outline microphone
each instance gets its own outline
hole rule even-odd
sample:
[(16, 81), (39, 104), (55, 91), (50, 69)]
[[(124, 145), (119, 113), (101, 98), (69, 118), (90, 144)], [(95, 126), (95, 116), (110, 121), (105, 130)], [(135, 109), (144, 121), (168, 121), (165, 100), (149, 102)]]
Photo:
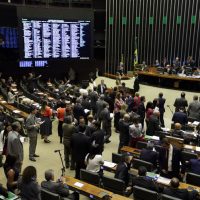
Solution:
[(54, 150), (55, 153), (60, 151), (62, 150), (57, 149), (59, 150)]

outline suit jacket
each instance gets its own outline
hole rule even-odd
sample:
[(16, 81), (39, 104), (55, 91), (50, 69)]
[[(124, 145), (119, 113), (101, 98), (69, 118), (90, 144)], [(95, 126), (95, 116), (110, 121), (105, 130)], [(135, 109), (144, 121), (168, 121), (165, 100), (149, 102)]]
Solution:
[(90, 146), (89, 137), (88, 137), (82, 133), (76, 133), (72, 135), (71, 140), (72, 156), (75, 162), (79, 162), (83, 161), (84, 162), (85, 157), (89, 152)]
[(140, 159), (145, 161), (148, 162), (152, 163), (154, 167), (154, 168), (158, 168), (157, 167), (158, 153), (152, 150), (146, 149), (142, 149), (140, 156)]
[(189, 163), (190, 167), (190, 172), (200, 175), (200, 159), (190, 159)]
[(146, 134), (149, 135), (155, 135), (156, 130), (157, 131), (160, 131), (161, 130), (159, 120), (155, 115), (151, 115), (149, 119), (148, 128), (147, 126)]
[(26, 125), (27, 133), (29, 137), (36, 137), (39, 131), (39, 126), (38, 128), (34, 126), (36, 124), (37, 120), (35, 116), (35, 115), (30, 114), (26, 120)]
[(92, 135), (90, 141), (91, 141), (91, 145), (95, 140), (95, 144), (99, 145), (97, 147), (98, 153), (102, 154), (101, 153), (103, 152), (104, 146), (104, 135), (105, 135), (103, 131), (100, 129), (98, 130), (96, 130)]
[[(177, 175), (179, 175), (180, 169), (181, 155), (181, 151), (175, 147), (173, 147), (172, 162), (172, 172)], [(160, 170), (164, 169), (166, 168), (165, 163), (166, 165), (166, 149), (164, 147), (160, 147), (158, 150), (159, 155), (158, 158)]]
[(100, 100), (100, 98), (96, 103), (96, 109), (97, 111), (96, 116), (97, 114), (97, 119), (99, 119), (101, 111), (103, 110), (103, 106), (105, 102), (106, 103), (104, 100)]
[(85, 114), (83, 106), (80, 104), (76, 104), (74, 107), (73, 112), (74, 116), (78, 121), (80, 117), (83, 116), (85, 118), (86, 118), (86, 114)]
[(71, 140), (72, 135), (76, 132), (76, 129), (74, 125), (70, 124), (63, 123), (62, 127), (63, 131), (63, 144), (65, 145), (69, 145)]
[(159, 111), (160, 113), (164, 113), (165, 111), (164, 105), (166, 100), (165, 98), (158, 98), (158, 105)]
[(138, 107), (137, 114), (140, 115), (140, 118), (143, 119), (145, 118), (145, 109), (144, 102), (140, 102), (139, 106)]
[(187, 189), (176, 189), (168, 187), (166, 188), (164, 188), (163, 193), (170, 196), (182, 199), (183, 200), (188, 200), (189, 198), (189, 194)]
[(13, 155), (17, 157), (17, 162), (22, 162), (24, 157), (23, 144), (21, 143), (19, 133), (15, 132), (16, 131), (11, 131), (11, 133), (10, 131), (8, 135), (7, 150), (9, 155)]
[(182, 98), (176, 98), (175, 102), (174, 103), (174, 107), (176, 108), (175, 111), (177, 112), (181, 106), (182, 107), (184, 108), (188, 106), (188, 103), (186, 99), (181, 97)]
[(129, 172), (129, 167), (126, 163), (122, 162), (120, 162), (117, 166), (115, 174), (115, 178), (119, 179), (125, 182), (125, 185), (128, 186), (129, 180), (129, 175), (128, 170)]
[(132, 185), (135, 186), (135, 185), (143, 188), (158, 192), (158, 190), (159, 190), (157, 186), (152, 179), (147, 177), (141, 176), (137, 177), (134, 177), (132, 180)]
[(62, 197), (68, 197), (69, 193), (69, 189), (67, 185), (62, 183), (62, 182), (45, 181), (44, 181), (41, 182), (41, 187), (46, 190), (53, 193), (58, 194)]
[(200, 120), (200, 102), (198, 101), (193, 101), (193, 102), (189, 104), (188, 111), (189, 117), (196, 118), (199, 122)]
[(172, 118), (172, 121), (174, 121), (174, 123), (179, 123), (183, 125), (187, 124), (188, 122), (188, 118), (186, 113), (182, 112), (175, 112)]
[(130, 123), (128, 122), (123, 121), (125, 120), (120, 120), (119, 123), (120, 140), (120, 143), (124, 145), (124, 146), (128, 146), (129, 140), (130, 136), (129, 138), (129, 129)]
[(138, 92), (140, 88), (139, 83), (139, 78), (137, 76), (134, 81), (134, 85), (133, 86), (134, 92)]
[[(97, 88), (98, 93), (100, 94), (104, 94), (107, 89), (107, 88), (106, 84), (101, 85), (100, 83)], [(101, 91), (101, 87), (103, 87), (103, 92)]]

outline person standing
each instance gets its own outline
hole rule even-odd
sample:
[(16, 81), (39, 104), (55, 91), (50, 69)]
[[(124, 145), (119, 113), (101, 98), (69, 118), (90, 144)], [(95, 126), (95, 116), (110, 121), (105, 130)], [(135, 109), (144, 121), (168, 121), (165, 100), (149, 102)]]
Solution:
[(40, 125), (35, 115), (36, 115), (37, 111), (37, 108), (36, 107), (32, 107), (31, 110), (31, 112), (28, 117), (26, 121), (26, 126), (27, 132), (29, 139), (29, 160), (34, 162), (36, 161), (35, 157), (39, 157), (39, 156), (35, 154), (37, 143), (37, 136), (39, 132), (39, 129)]
[(159, 96), (157, 102), (158, 100), (158, 105), (157, 105), (159, 109), (160, 115), (160, 122), (162, 127), (165, 127), (164, 120), (164, 115), (165, 109), (164, 105), (166, 100), (167, 99), (163, 98), (163, 93), (161, 93), (163, 92), (159, 93)]
[(84, 162), (85, 158), (85, 157), (89, 152), (90, 146), (89, 137), (87, 137), (84, 133), (86, 129), (86, 126), (84, 125), (80, 126), (79, 127), (79, 132), (73, 134), (71, 138), (71, 142), (72, 156), (75, 162), (76, 166), (75, 178), (79, 179), (80, 177), (80, 169), (85, 169), (86, 167)]
[(52, 134), (52, 121), (51, 123), (52, 109), (48, 106), (47, 105), (47, 101), (43, 101), (41, 109), (42, 121), (44, 121), (43, 125), (42, 123), (40, 127), (40, 132), (42, 136), (42, 140), (44, 137), (44, 141), (45, 143), (49, 143), (52, 141), (48, 140), (48, 136)]
[(14, 104), (15, 98), (16, 96), (13, 92), (11, 87), (9, 87), (9, 90), (7, 96), (7, 100), (8, 104)]
[[(64, 148), (65, 164), (66, 168), (69, 168), (69, 156), (71, 152), (71, 148), (70, 143), (72, 135), (76, 132), (76, 128), (75, 127), (72, 123), (72, 118), (70, 116), (66, 116), (68, 117), (65, 117), (62, 127), (63, 131), (63, 140)], [(74, 164), (72, 156), (71, 159), (71, 164), (70, 169), (73, 170), (74, 168)]]
[(185, 98), (185, 92), (183, 92), (182, 91), (181, 96), (180, 98), (176, 98), (175, 103), (174, 101), (175, 112), (178, 112), (181, 107), (185, 108), (184, 109), (184, 113), (186, 111), (186, 107), (188, 107), (188, 102)]
[(102, 79), (100, 84), (98, 85), (98, 89), (97, 89), (99, 94), (104, 94), (107, 89), (107, 88), (106, 84), (105, 84), (103, 79)]
[(60, 106), (57, 110), (58, 125), (58, 135), (60, 138), (60, 143), (62, 143), (63, 133), (63, 129), (62, 127), (64, 119), (65, 113), (66, 104), (63, 102), (62, 103), (61, 101)]
[(139, 82), (139, 78), (137, 72), (135, 75), (134, 86), (133, 84), (134, 94), (139, 91), (140, 87)]
[(142, 124), (142, 128), (144, 128), (144, 124), (145, 114), (145, 107), (144, 102), (146, 101), (145, 96), (141, 96), (140, 101), (140, 103), (138, 107), (137, 114), (140, 115), (140, 123)]
[(11, 130), (8, 134), (7, 148), (8, 154), (8, 155), (15, 156), (16, 156), (16, 168), (17, 168), (19, 172), (21, 172), (22, 162), (23, 164), (24, 154), (23, 145), (20, 140), (20, 138), (19, 131), (21, 130), (21, 126), (19, 122), (14, 122), (12, 125), (12, 132)]

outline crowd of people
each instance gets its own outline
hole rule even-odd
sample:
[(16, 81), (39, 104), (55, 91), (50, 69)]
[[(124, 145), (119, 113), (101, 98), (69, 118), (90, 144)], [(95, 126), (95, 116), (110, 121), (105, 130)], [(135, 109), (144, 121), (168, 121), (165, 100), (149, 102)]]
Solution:
[[(60, 141), (64, 146), (65, 167), (75, 171), (75, 177), (80, 179), (80, 169), (86, 169), (93, 172), (99, 172), (104, 162), (103, 153), (106, 144), (111, 143), (112, 127), (113, 123), (115, 132), (119, 134), (119, 139), (118, 154), (123, 146), (127, 146), (136, 147), (138, 141), (145, 141), (145, 135), (153, 136), (157, 132), (162, 131), (165, 126), (164, 116), (166, 99), (164, 97), (163, 93), (159, 93), (157, 98), (145, 103), (146, 99), (145, 96), (140, 96), (137, 87), (137, 92), (126, 87), (125, 82), (112, 89), (108, 88), (103, 79), (99, 85), (87, 90), (73, 86), (68, 82), (58, 85), (59, 98), (54, 108), (47, 101), (43, 101), (39, 110), (36, 106), (31, 106), (30, 114), (26, 120), (25, 125), (29, 139), (29, 157), (30, 161), (35, 162), (37, 157), (36, 151), (38, 135), (39, 132), (45, 143), (50, 143), (48, 136), (52, 134), (52, 116), (56, 113), (58, 120), (58, 125), (57, 130)], [(23, 161), (24, 154), (23, 145), (20, 139), (20, 133), (21, 125), (18, 121), (11, 124), (2, 118), (2, 131), (0, 137), (0, 148), (1, 154), (6, 156), (6, 160), (3, 166), (7, 180), (7, 189), (13, 192), (18, 188), (20, 191), (20, 195), (26, 199), (39, 199), (40, 187), (36, 180), (37, 173), (35, 168), (31, 166), (26, 167), (22, 174), (22, 178), (19, 177)], [(162, 134), (161, 141), (153, 142), (148, 143), (147, 148), (142, 150), (140, 157), (141, 159), (152, 163), (157, 173), (165, 177), (172, 178), (171, 183), (171, 187), (177, 188), (178, 181), (182, 179), (185, 172), (185, 165), (180, 166), (181, 158), (181, 150), (173, 146)], [(194, 96), (193, 101), (189, 104), (186, 99), (184, 91), (181, 96), (174, 101), (175, 112), (172, 119), (175, 125), (175, 129), (171, 134), (172, 136), (184, 138), (184, 134), (181, 134), (182, 127), (186, 126), (189, 119), (200, 121), (200, 103), (197, 96)], [(128, 156), (124, 156), (124, 160), (117, 166), (115, 178), (122, 179), (126, 184), (127, 188), (131, 187), (138, 182), (145, 177), (146, 170), (142, 165), (139, 171), (139, 175), (140, 179), (135, 178), (130, 180), (128, 170), (131, 165), (131, 161)], [(42, 182), (41, 187), (59, 194), (62, 196), (70, 196), (70, 198), (78, 198), (77, 194), (70, 195), (68, 187), (62, 181), (54, 182), (54, 174), (52, 170), (46, 170), (45, 175), (46, 181)], [(195, 165), (195, 173), (200, 174), (200, 164), (192, 160), (188, 165), (193, 170)], [(169, 194), (168, 190), (158, 189), (164, 191)], [(34, 85), (31, 89), (33, 91), (36, 86)], [(160, 148), (155, 147), (160, 144)]]

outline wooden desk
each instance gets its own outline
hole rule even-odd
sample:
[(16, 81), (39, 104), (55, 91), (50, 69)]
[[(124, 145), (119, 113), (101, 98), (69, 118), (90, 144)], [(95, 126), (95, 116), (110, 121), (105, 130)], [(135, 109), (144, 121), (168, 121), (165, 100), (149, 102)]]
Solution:
[(139, 158), (140, 156), (140, 154), (141, 150), (139, 149), (127, 146), (123, 146), (121, 149), (121, 152), (127, 153), (131, 153), (129, 154), (133, 155), (133, 157)]
[[(74, 178), (69, 176), (65, 176), (65, 182), (69, 187), (71, 190), (80, 192), (82, 194), (88, 197), (91, 195), (96, 199), (102, 199), (103, 196), (107, 194), (108, 195), (113, 198), (111, 199), (114, 200), (122, 200), (120, 199), (128, 200), (129, 198), (119, 195), (117, 195), (111, 192), (99, 187), (93, 185), (80, 180)], [(75, 183), (78, 183), (76, 182), (83, 184), (83, 186), (81, 187), (76, 186)]]
[(19, 110), (20, 112), (16, 114), (23, 118), (26, 119), (27, 118), (29, 114), (20, 110), (17, 108), (13, 106), (2, 100), (0, 100), (0, 104), (3, 108), (8, 110), (8, 111), (13, 113), (14, 110)]

